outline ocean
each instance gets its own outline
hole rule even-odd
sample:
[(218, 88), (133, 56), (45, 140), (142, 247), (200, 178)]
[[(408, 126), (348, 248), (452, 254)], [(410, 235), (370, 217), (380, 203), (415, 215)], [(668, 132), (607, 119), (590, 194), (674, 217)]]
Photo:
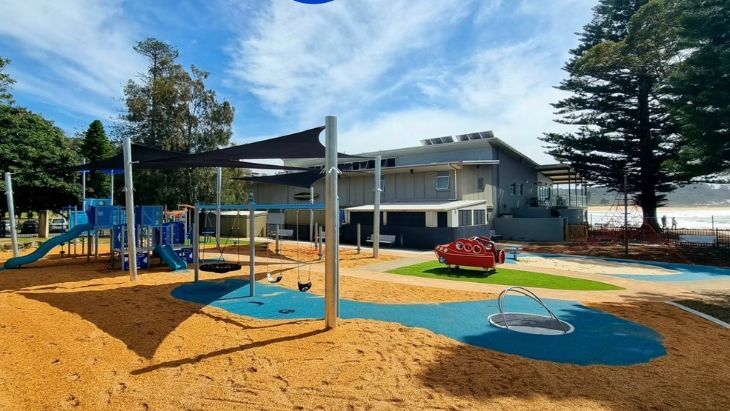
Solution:
[[(662, 207), (657, 210), (657, 214), (661, 224), (662, 215), (667, 217), (667, 225), (671, 227), (672, 216), (676, 219), (678, 228), (707, 228), (730, 229), (730, 207), (704, 207), (697, 206), (693, 207)], [(605, 224), (611, 221), (615, 223), (621, 223), (623, 220), (623, 209), (611, 209), (611, 207), (603, 206), (596, 207), (592, 206), (588, 208), (588, 222), (591, 224)], [(641, 210), (636, 207), (629, 206), (629, 223), (634, 222), (641, 221)]]

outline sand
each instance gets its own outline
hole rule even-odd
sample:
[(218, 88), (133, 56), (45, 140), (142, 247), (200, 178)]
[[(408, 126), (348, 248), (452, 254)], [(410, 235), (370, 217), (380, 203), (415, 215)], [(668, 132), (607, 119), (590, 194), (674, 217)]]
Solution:
[[(168, 273), (164, 268), (140, 271), (140, 279), (132, 284), (125, 272), (105, 270), (105, 262), (79, 264), (80, 260), (51, 258), (24, 270), (0, 271), (0, 409), (16, 410), (77, 408), (82, 409), (486, 409), (498, 408), (553, 409), (599, 408), (620, 409), (727, 409), (730, 405), (730, 332), (666, 304), (632, 299), (617, 303), (591, 303), (595, 307), (655, 329), (663, 335), (669, 354), (650, 363), (628, 367), (576, 366), (534, 360), (469, 346), (425, 330), (388, 323), (360, 320), (343, 321), (335, 331), (324, 331), (322, 321), (262, 321), (174, 299), (169, 293), (180, 284), (190, 280), (191, 274)], [(342, 276), (342, 294), (347, 298), (358, 296), (374, 301), (391, 302), (395, 299), (444, 301), (474, 298), (481, 293), (403, 285)], [(312, 265), (314, 292), (321, 292), (319, 265)], [(286, 287), (296, 283), (291, 270), (284, 273)], [(205, 272), (203, 278), (222, 278)], [(257, 275), (266, 276), (263, 264)]]
[(537, 268), (559, 269), (576, 273), (603, 274), (609, 275), (614, 274), (651, 275), (675, 275), (680, 273), (677, 271), (651, 265), (638, 263), (623, 263), (594, 259), (589, 260), (584, 258), (578, 257), (547, 258), (537, 256), (519, 257), (522, 268)]

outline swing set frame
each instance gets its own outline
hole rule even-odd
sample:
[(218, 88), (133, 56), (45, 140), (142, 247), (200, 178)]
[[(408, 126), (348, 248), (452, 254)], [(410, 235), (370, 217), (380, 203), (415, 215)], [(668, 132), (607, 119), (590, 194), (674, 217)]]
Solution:
[[(283, 204), (258, 204), (253, 200), (246, 204), (232, 204), (228, 205), (208, 204), (195, 204), (193, 212), (193, 250), (194, 282), (200, 281), (201, 262), (200, 241), (200, 214), (204, 211), (238, 211), (247, 210), (249, 214), (248, 236), (249, 242), (249, 270), (250, 296), (255, 296), (255, 286), (256, 282), (255, 273), (255, 211), (288, 210), (326, 210), (325, 203)], [(309, 284), (303, 283), (304, 286), (308, 285), (304, 291), (308, 290), (311, 285), (311, 280)], [(299, 286), (301, 291), (302, 285)]]

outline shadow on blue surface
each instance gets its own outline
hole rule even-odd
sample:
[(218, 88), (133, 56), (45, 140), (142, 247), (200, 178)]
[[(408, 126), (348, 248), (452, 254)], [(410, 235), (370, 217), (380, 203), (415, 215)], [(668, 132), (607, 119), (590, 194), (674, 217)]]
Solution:
[[(559, 300), (545, 300), (546, 304), (563, 320), (575, 325), (575, 332), (562, 336), (546, 336), (522, 334), (491, 326), (486, 319), (488, 315), (498, 312), (497, 301), (493, 300), (431, 304), (383, 304), (345, 300), (340, 300), (341, 317), (347, 319), (367, 319), (401, 323), (406, 326), (423, 328), (468, 344), (535, 359), (583, 365), (595, 364), (624, 365), (643, 363), (666, 354), (660, 334), (648, 328), (607, 313), (588, 308), (576, 302)], [(281, 320), (324, 318), (324, 299), (320, 296), (294, 291), (281, 286), (257, 283), (258, 296), (249, 298), (248, 281), (229, 278), (223, 281), (190, 283), (174, 289), (171, 295), (180, 299), (221, 308), (233, 313), (261, 319)], [(535, 302), (525, 297), (509, 296), (506, 300), (507, 311), (544, 313)]]
[(602, 257), (582, 256), (569, 255), (565, 254), (531, 253), (524, 256), (532, 255), (544, 258), (573, 260), (604, 261), (615, 262), (629, 264), (637, 264), (657, 267), (663, 269), (673, 270), (679, 272), (676, 274), (659, 274), (655, 275), (645, 274), (640, 275), (632, 274), (606, 274), (613, 276), (638, 280), (658, 282), (702, 281), (707, 280), (730, 279), (730, 268), (714, 266), (698, 265), (638, 260)]

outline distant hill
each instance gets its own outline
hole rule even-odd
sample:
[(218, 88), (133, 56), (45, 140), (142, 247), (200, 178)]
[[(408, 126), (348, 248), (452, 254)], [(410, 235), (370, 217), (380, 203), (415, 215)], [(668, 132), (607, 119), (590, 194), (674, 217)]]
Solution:
[[(694, 184), (682, 187), (668, 194), (668, 202), (667, 206), (679, 207), (686, 206), (718, 206), (723, 205), (730, 206), (730, 185), (707, 184), (702, 183), (700, 184)], [(590, 188), (588, 201), (590, 206), (611, 205), (616, 200), (617, 192), (609, 192), (602, 188)], [(563, 189), (560, 193), (563, 194)]]

